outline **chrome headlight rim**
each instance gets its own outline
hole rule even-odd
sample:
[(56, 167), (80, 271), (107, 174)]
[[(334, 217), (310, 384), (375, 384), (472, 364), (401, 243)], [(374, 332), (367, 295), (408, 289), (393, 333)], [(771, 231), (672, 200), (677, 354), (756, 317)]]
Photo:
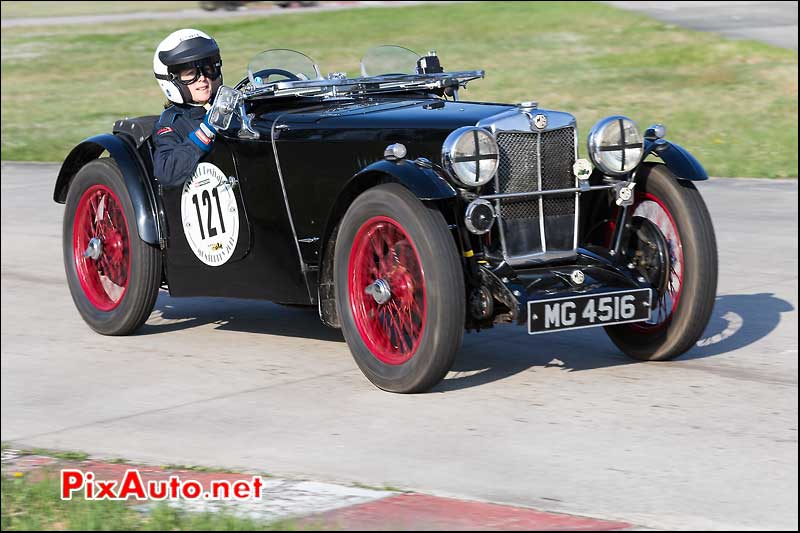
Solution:
[[(465, 211), (464, 221), (468, 231), (476, 235), (482, 235), (488, 233), (492, 228), (497, 217), (497, 213), (493, 205), (487, 200), (479, 198), (470, 202)], [(488, 226), (484, 229), (481, 229), (475, 226), (472, 219), (475, 209), (481, 207), (488, 208), (491, 216)]]
[[(620, 115), (612, 115), (598, 121), (591, 129), (588, 136), (587, 143), (588, 153), (592, 163), (605, 174), (615, 176), (622, 176), (630, 173), (639, 165), (644, 157), (644, 138), (642, 132), (637, 123), (628, 117)], [(601, 150), (601, 135), (609, 126), (615, 122), (620, 124), (620, 136), (622, 143), (617, 150)], [(610, 167), (601, 159), (598, 156), (601, 151), (623, 151), (622, 165), (621, 169)], [(624, 134), (626, 122), (634, 127), (638, 138), (638, 142), (628, 144)], [(633, 161), (625, 161), (625, 156), (629, 150), (635, 150), (639, 148), (639, 156)]]
[[(478, 188), (490, 182), (496, 174), (499, 167), (499, 148), (495, 136), (487, 129), (475, 126), (465, 126), (455, 130), (448, 135), (442, 146), (442, 160), (443, 166), (447, 171), (460, 185), (471, 188)], [(467, 159), (459, 158), (456, 154), (456, 149), (460, 140), (470, 133), (474, 139), (475, 156)], [(458, 163), (475, 161), (477, 173), (473, 176), (459, 171)], [(492, 159), (496, 161), (492, 171), (483, 176), (480, 171), (480, 161)], [(489, 145), (489, 150), (481, 152), (478, 138), (482, 136)]]

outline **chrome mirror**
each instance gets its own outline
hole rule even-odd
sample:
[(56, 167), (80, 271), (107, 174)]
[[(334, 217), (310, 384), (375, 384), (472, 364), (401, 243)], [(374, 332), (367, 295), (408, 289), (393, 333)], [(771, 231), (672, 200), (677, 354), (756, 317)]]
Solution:
[(220, 86), (209, 114), (209, 123), (218, 130), (224, 130), (229, 127), (232, 117), (238, 110), (243, 99), (243, 95), (240, 91), (224, 86)]

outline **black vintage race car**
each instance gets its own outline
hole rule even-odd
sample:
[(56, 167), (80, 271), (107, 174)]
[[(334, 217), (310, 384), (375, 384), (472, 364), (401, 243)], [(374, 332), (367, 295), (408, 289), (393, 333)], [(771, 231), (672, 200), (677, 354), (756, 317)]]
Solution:
[[(401, 47), (383, 46), (371, 50), (362, 58), (360, 78), (334, 72), (324, 77), (309, 57), (290, 50), (270, 50), (253, 58), (246, 77), (233, 88), (222, 87), (215, 100), (211, 119), (220, 132), (212, 151), (180, 189), (164, 189), (152, 175), (152, 116), (117, 121), (112, 132), (89, 138), (73, 149), (61, 166), (53, 198), (66, 206), (63, 227), (64, 261), (71, 294), (82, 317), (98, 333), (121, 336), (135, 331), (150, 315), (160, 286), (175, 296), (218, 296), (264, 299), (280, 303), (317, 306), (323, 323), (341, 329), (358, 366), (376, 386), (392, 392), (417, 392), (429, 389), (445, 376), (459, 350), (464, 332), (507, 322), (523, 325), (530, 334), (602, 326), (621, 351), (640, 360), (669, 360), (691, 348), (705, 329), (714, 303), (717, 279), (717, 251), (711, 219), (693, 181), (708, 179), (704, 169), (689, 152), (664, 138), (665, 128), (658, 123), (642, 132), (630, 118), (610, 115), (589, 131), (587, 145), (580, 142), (574, 116), (525, 102), (516, 105), (458, 100), (459, 89), (484, 75), (483, 71), (444, 72), (435, 53), (421, 56)], [(584, 146), (589, 160), (578, 158), (579, 145)]]

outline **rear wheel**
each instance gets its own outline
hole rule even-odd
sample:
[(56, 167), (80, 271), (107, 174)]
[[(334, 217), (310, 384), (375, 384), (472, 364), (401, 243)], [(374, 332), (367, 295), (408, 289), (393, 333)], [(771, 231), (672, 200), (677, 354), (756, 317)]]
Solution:
[(132, 332), (145, 322), (153, 308), (158, 293), (161, 276), (161, 256), (158, 250), (139, 239), (134, 210), (121, 173), (115, 162), (107, 158), (91, 161), (78, 172), (70, 186), (67, 197), (63, 226), (63, 252), (66, 275), (73, 300), (81, 316), (92, 329), (105, 335), (124, 335)]
[[(627, 244), (622, 251), (626, 262), (633, 264), (640, 275), (654, 287), (652, 316), (650, 321), (605, 327), (609, 337), (624, 352), (632, 357), (643, 360), (667, 360), (677, 357), (692, 347), (702, 334), (709, 320), (714, 304), (717, 282), (717, 250), (713, 226), (706, 206), (692, 182), (678, 179), (663, 165), (648, 165), (639, 173), (636, 190)], [(613, 223), (609, 223), (607, 235), (613, 234)]]
[(440, 212), (424, 205), (410, 191), (397, 184), (384, 184), (368, 190), (355, 200), (343, 218), (337, 239), (334, 267), (337, 310), (344, 335), (358, 365), (371, 382), (384, 390), (406, 393), (426, 391), (440, 381), (450, 368), (463, 338), (465, 304), (463, 272), (454, 241)]

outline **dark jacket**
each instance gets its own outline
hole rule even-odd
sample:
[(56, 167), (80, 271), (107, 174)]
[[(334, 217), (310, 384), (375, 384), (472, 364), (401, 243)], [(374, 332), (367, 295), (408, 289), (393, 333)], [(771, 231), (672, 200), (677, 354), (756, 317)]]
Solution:
[(154, 127), (153, 136), (155, 146), (154, 161), (154, 175), (164, 187), (181, 187), (187, 178), (193, 174), (199, 161), (203, 158), (210, 149), (210, 145), (203, 149), (197, 141), (196, 134), (194, 140), (189, 135), (197, 131), (206, 113), (205, 107), (175, 104), (164, 110)]

